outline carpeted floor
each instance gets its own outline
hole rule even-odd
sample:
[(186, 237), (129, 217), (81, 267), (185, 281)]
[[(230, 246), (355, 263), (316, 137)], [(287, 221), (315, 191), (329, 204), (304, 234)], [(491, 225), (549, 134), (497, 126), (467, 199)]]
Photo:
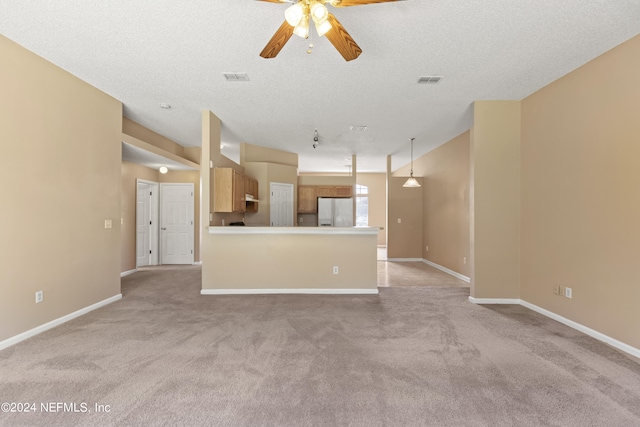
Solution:
[[(640, 362), (570, 328), (518, 306), (477, 306), (468, 302), (468, 287), (381, 287), (379, 296), (320, 296), (306, 295), (232, 296), (199, 296), (199, 267), (165, 268), (142, 271), (122, 279), (124, 299), (0, 352), (0, 402), (37, 403), (36, 413), (0, 413), (0, 426), (60, 425), (150, 426), (154, 425), (283, 426), (640, 426)], [(79, 412), (42, 412), (41, 403), (76, 403)], [(95, 412), (95, 404), (103, 405), (109, 412)]]

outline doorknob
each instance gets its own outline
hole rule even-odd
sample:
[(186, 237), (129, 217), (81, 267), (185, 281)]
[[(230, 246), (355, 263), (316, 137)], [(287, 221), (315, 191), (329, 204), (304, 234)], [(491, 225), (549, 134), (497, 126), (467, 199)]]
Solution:
[(161, 230), (166, 230), (166, 228), (162, 227), (161, 226)]

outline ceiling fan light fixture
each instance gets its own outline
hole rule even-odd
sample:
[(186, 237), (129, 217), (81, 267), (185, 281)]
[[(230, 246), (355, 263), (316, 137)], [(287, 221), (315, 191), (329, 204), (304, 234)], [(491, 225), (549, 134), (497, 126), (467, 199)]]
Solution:
[(326, 7), (321, 3), (317, 1), (312, 1), (310, 7), (311, 16), (312, 16), (315, 22), (322, 22), (328, 18), (329, 13)]
[(314, 23), (319, 37), (321, 37), (325, 35), (328, 31), (332, 29), (332, 26), (328, 20), (326, 19), (320, 22), (316, 21), (314, 17)]
[(309, 19), (308, 15), (305, 15), (296, 26), (294, 29), (294, 34), (298, 35), (300, 37), (305, 38), (305, 39), (309, 37)]
[(305, 16), (305, 12), (304, 7), (302, 3), (296, 3), (285, 10), (285, 18), (288, 23), (293, 27), (298, 26)]

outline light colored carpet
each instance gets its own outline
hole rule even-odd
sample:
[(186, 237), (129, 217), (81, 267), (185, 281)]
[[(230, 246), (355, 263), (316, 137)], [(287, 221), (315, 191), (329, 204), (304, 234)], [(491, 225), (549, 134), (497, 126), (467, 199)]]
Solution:
[(110, 405), (110, 413), (0, 413), (1, 426), (37, 425), (58, 426), (80, 425), (135, 426), (171, 425), (266, 426), (640, 426), (640, 362), (580, 333), (519, 306), (477, 306), (468, 302), (468, 288), (434, 287), (381, 287), (379, 296), (322, 296), (304, 295), (232, 296), (199, 296), (200, 268), (188, 267), (143, 271), (123, 278), (123, 300), (0, 352), (0, 402), (69, 402)]

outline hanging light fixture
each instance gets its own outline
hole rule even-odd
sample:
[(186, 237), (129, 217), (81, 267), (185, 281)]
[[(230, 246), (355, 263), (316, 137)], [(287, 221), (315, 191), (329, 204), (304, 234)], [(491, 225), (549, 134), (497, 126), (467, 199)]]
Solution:
[(403, 185), (403, 187), (411, 187), (413, 188), (418, 187), (422, 187), (421, 186), (418, 182), (413, 176), (413, 142), (415, 138), (411, 138), (411, 164), (410, 177)]

